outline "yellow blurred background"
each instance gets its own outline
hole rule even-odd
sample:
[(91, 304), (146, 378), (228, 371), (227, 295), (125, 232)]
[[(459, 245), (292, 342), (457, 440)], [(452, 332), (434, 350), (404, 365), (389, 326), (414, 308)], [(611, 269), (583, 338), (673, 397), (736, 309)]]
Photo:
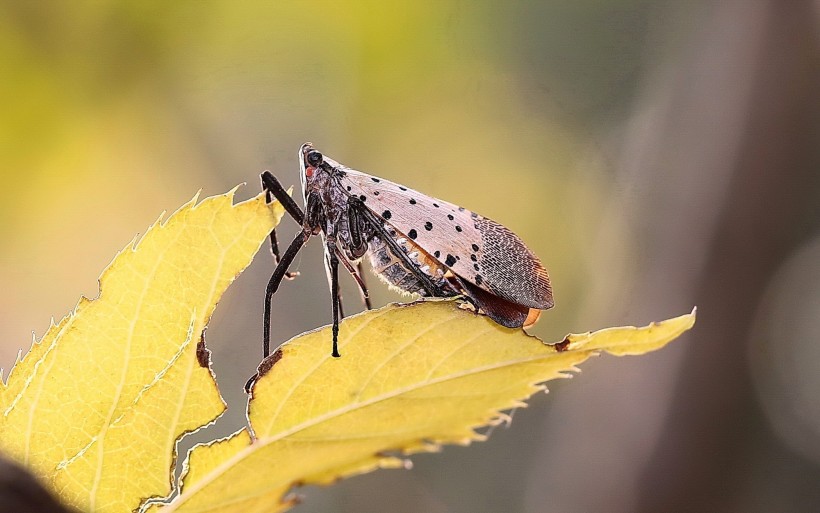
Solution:
[[(297, 511), (383, 512), (819, 511), (820, 505), (820, 239), (820, 46), (820, 2), (803, 0), (466, 2), (458, 0), (403, 2), (198, 2), (0, 0), (0, 367), (9, 368), (22, 348), (75, 305), (80, 295), (97, 296), (97, 277), (115, 254), (166, 210), (171, 212), (199, 191), (212, 196), (247, 181), (239, 197), (255, 195), (260, 171), (270, 168), (285, 185), (299, 185), (296, 151), (305, 140), (340, 162), (478, 211), (512, 228), (543, 259), (552, 274), (557, 304), (533, 331), (546, 340), (616, 324), (643, 324), (700, 308), (695, 330), (662, 352), (638, 359), (590, 361), (583, 376), (550, 386), (553, 393), (516, 412), (512, 427), (495, 429), (488, 443), (416, 457), (413, 471), (381, 471), (325, 489), (311, 488)], [(260, 358), (262, 293), (273, 264), (265, 249), (222, 300), (208, 332), (215, 368), (230, 410), (205, 436), (225, 435), (244, 423), (243, 385)], [(295, 262), (302, 277), (284, 285), (273, 301), (275, 343), (329, 322), (330, 305), (319, 246), (314, 240)], [(369, 277), (375, 305), (401, 299)], [(361, 309), (352, 282), (345, 278), (348, 313)], [(284, 220), (280, 241), (295, 234), (294, 222)]]

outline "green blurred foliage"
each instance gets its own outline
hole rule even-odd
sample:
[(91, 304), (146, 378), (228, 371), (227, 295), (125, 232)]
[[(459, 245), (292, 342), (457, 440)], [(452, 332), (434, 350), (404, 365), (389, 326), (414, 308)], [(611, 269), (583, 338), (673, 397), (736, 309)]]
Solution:
[[(141, 231), (161, 210), (172, 209), (201, 187), (212, 194), (243, 180), (255, 185), (257, 172), (272, 167), (284, 182), (297, 184), (295, 150), (305, 139), (349, 165), (475, 209), (514, 228), (546, 262), (555, 277), (560, 316), (575, 310), (585, 277), (582, 236), (592, 230), (608, 179), (584, 140), (590, 117), (604, 115), (599, 107), (629, 93), (641, 44), (622, 29), (643, 28), (647, 15), (632, 2), (607, 7), (605, 2), (560, 3), (426, 2), (113, 2), (7, 1), (0, 4), (0, 174), (0, 234), (10, 243), (2, 259), (13, 290), (57, 294), (61, 301), (45, 305), (31, 298), (37, 313), (23, 316), (26, 326), (6, 327), (9, 343), (20, 344), (19, 335), (35, 326), (42, 331), (44, 316), (63, 311), (79, 291), (95, 294), (89, 279), (134, 232)], [(610, 28), (587, 39), (574, 38), (578, 30)], [(54, 271), (53, 248), (59, 246), (64, 274)], [(615, 25), (600, 23), (613, 17), (620, 21)], [(29, 278), (43, 272), (44, 281)]]
[[(649, 1), (466, 2), (459, 0), (406, 2), (118, 1), (0, 0), (0, 235), (5, 242), (0, 257), (0, 366), (7, 368), (33, 328), (41, 335), (50, 316), (61, 317), (81, 295), (96, 296), (96, 278), (115, 253), (166, 210), (174, 210), (202, 187), (206, 195), (220, 193), (243, 181), (250, 184), (240, 195), (253, 195), (262, 169), (272, 169), (286, 185), (298, 185), (296, 150), (306, 140), (345, 164), (468, 207), (511, 227), (543, 259), (553, 277), (557, 307), (543, 316), (534, 333), (550, 339), (604, 325), (579, 320), (592, 282), (609, 281), (613, 291), (625, 281), (632, 244), (623, 224), (602, 222), (613, 183), (608, 163), (594, 141), (627, 110), (652, 39), (652, 24), (664, 7)], [(226, 433), (242, 422), (240, 385), (257, 364), (261, 326), (261, 294), (271, 262), (264, 252), (218, 307), (209, 335), (219, 376), (231, 407)], [(296, 263), (303, 275), (276, 295), (274, 326), (279, 340), (329, 322), (329, 305), (318, 245), (313, 244)], [(479, 483), (448, 476), (436, 492), (470, 508), (492, 496), (487, 511), (501, 511), (524, 485), (514, 476), (472, 500), (470, 491), (496, 480), (489, 474)], [(369, 277), (375, 304), (401, 299)], [(465, 467), (458, 454), (418, 475), (434, 476), (448, 465)], [(602, 256), (594, 241), (603, 228), (613, 243)], [(347, 312), (358, 310), (352, 285), (347, 280)], [(502, 465), (503, 457), (483, 455), (485, 465)]]

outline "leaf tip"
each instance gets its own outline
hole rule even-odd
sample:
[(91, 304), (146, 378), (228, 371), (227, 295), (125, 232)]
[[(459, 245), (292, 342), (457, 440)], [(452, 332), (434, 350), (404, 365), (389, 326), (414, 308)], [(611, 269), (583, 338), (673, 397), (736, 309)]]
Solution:
[(154, 224), (149, 227), (149, 231), (150, 230), (157, 226), (161, 225), (161, 224), (165, 217), (167, 213), (167, 210), (163, 210), (159, 215), (157, 219), (154, 223)]
[(239, 188), (247, 185), (247, 182), (241, 182), (228, 191), (225, 195), (226, 197), (233, 199), (235, 195)]
[[(126, 246), (124, 250), (130, 249), (133, 253), (137, 250), (140, 240), (140, 235), (138, 232)], [(123, 252), (122, 250), (115, 255), (115, 257), (106, 269), (105, 268), (101, 276), (104, 276), (106, 272), (117, 259)]]

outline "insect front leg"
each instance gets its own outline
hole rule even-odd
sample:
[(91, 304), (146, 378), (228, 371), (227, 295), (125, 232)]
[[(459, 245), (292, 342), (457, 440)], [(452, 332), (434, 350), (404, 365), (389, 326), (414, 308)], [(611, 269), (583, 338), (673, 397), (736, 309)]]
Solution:
[[(267, 285), (264, 302), (263, 337), (263, 357), (266, 358), (270, 355), (270, 321), (272, 296), (277, 291), (282, 279), (286, 277), (288, 268), (302, 247), (312, 234), (307, 228), (304, 228), (294, 239), (277, 265)], [(253, 385), (259, 376), (258, 372), (248, 379), (245, 385), (245, 389), (246, 393), (251, 393)]]
[(287, 192), (275, 176), (270, 171), (266, 171), (261, 174), (262, 189), (266, 192), (266, 196), (269, 202), (271, 199), (271, 195), (280, 202), (293, 219), (301, 226), (304, 220), (304, 214), (301, 209)]
[(270, 353), (270, 320), (272, 296), (277, 291), (282, 279), (286, 276), (288, 268), (295, 258), (299, 251), (311, 235), (311, 232), (304, 228), (295, 237), (277, 265), (270, 279), (266, 288), (264, 303), (263, 340), (263, 357), (268, 357)]
[[(297, 223), (301, 225), (304, 219), (304, 213), (287, 192), (275, 176), (268, 171), (264, 171), (261, 176), (262, 187), (266, 195), (266, 200), (269, 204), (274, 197), (284, 206), (286, 210)], [(277, 265), (281, 259), (275, 228), (270, 233), (270, 242), (271, 252)], [(292, 279), (298, 276), (299, 272), (286, 272), (284, 277), (288, 279)]]
[(328, 238), (327, 243), (327, 253), (329, 261), (331, 285), (332, 311), (333, 320), (332, 331), (332, 356), (337, 358), (341, 356), (338, 350), (338, 339), (339, 325), (340, 303), (339, 291), (338, 268), (339, 260), (336, 251), (336, 244), (334, 240)]
[[(331, 261), (327, 244), (325, 247), (325, 260), (324, 258), (326, 275), (329, 288), (332, 293), (332, 284)], [(341, 288), (340, 286), (338, 292), (339, 300), (339, 314), (341, 320), (345, 317), (343, 305), (343, 301)], [(339, 261), (345, 264), (346, 268), (349, 264), (345, 260), (340, 258)]]

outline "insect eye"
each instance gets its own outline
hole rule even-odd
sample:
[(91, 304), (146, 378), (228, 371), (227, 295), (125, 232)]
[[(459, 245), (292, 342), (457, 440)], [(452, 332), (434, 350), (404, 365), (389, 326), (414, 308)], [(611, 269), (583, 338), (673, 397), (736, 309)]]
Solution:
[(308, 164), (315, 167), (320, 165), (323, 161), (323, 157), (321, 153), (317, 151), (310, 151), (306, 157)]

